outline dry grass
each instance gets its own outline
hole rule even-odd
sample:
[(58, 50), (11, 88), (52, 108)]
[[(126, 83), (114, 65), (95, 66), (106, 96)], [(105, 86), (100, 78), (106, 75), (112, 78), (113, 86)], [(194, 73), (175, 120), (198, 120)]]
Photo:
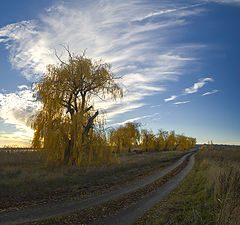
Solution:
[(95, 168), (89, 168), (87, 171), (83, 168), (74, 166), (68, 167), (65, 166), (57, 168), (45, 165), (45, 157), (37, 152), (21, 152), (9, 153), (0, 151), (0, 209), (8, 208), (13, 206), (18, 207), (32, 203), (44, 201), (49, 201), (50, 199), (73, 198), (83, 198), (88, 197), (94, 194), (103, 193), (109, 189), (118, 187), (125, 184), (130, 183), (142, 178), (167, 165), (185, 153), (177, 151), (170, 152), (150, 153), (137, 154), (133, 153), (120, 154), (120, 164), (115, 164), (109, 167)]
[(208, 183), (208, 188), (213, 190), (215, 206), (216, 214), (216, 224), (219, 225), (228, 225), (226, 224), (236, 225), (240, 224), (240, 150), (230, 149), (224, 150), (218, 150), (205, 152), (199, 155), (201, 162), (202, 166), (209, 168), (207, 173)]
[(139, 225), (151, 224), (158, 225), (184, 225), (188, 224), (201, 225), (240, 225), (240, 149), (218, 149), (211, 151), (205, 150), (197, 154), (194, 168), (182, 183), (166, 198), (151, 209), (141, 218), (134, 224)]

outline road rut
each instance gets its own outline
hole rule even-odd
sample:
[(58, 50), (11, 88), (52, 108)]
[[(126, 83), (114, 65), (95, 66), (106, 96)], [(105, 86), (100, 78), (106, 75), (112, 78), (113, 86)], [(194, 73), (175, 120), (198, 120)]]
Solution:
[(137, 202), (133, 204), (129, 207), (121, 210), (117, 213), (104, 219), (96, 221), (89, 224), (92, 225), (129, 225), (133, 224), (139, 218), (144, 215), (145, 212), (150, 209), (156, 204), (162, 200), (165, 197), (180, 184), (182, 180), (186, 177), (193, 167), (195, 162), (195, 154), (191, 156), (187, 165), (184, 169), (171, 179), (156, 190), (147, 195)]

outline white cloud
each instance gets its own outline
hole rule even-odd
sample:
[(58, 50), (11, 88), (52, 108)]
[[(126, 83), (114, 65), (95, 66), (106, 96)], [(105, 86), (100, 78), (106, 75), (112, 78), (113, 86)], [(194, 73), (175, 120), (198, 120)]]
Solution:
[(23, 90), (21, 89), (26, 89), (30, 88), (26, 85), (19, 85), (18, 88), (19, 89)]
[(192, 87), (188, 88), (185, 89), (184, 93), (186, 94), (190, 94), (198, 92), (198, 90), (204, 86), (207, 82), (211, 82), (215, 81), (211, 78), (201, 78), (203, 79), (199, 79), (199, 81), (195, 83), (194, 84)]
[(26, 146), (30, 146), (31, 142), (31, 141), (28, 136), (26, 139), (26, 134), (23, 132), (19, 132), (19, 131), (17, 132), (0, 134), (0, 146), (9, 145), (13, 146), (14, 145), (26, 147)]
[(173, 95), (170, 97), (163, 100), (166, 102), (171, 101), (176, 99), (178, 96), (174, 95)]
[(40, 109), (41, 105), (33, 99), (33, 95), (32, 91), (28, 89), (24, 89), (19, 91), (15, 93), (5, 94), (1, 94), (0, 92), (0, 116), (4, 121), (4, 123), (15, 125), (18, 131), (17, 131), (13, 134), (16, 138), (22, 136), (24, 140), (25, 139), (31, 139), (33, 135), (33, 131), (30, 127), (31, 121), (31, 116), (33, 116)]
[[(181, 96), (198, 92), (198, 90), (204, 86), (207, 82), (211, 82), (215, 81), (211, 78), (201, 78), (203, 79), (199, 79), (199, 81), (195, 83), (194, 84), (193, 86), (189, 88), (185, 88), (184, 93), (179, 95), (172, 95), (171, 97), (164, 99), (165, 102), (172, 101)], [(216, 93), (217, 91), (218, 93), (218, 90), (214, 90), (211, 92), (207, 92), (201, 95), (203, 96)], [(182, 104), (190, 102), (188, 101), (184, 101), (182, 102), (178, 102), (172, 103), (178, 105), (178, 104)]]
[(177, 12), (178, 14), (176, 15), (182, 15), (181, 11), (182, 12), (187, 12), (185, 11), (186, 9), (188, 13), (193, 13), (193, 11), (192, 10), (188, 10), (190, 9), (201, 6), (204, 4), (202, 3), (200, 4), (195, 4), (181, 7), (168, 9), (161, 10), (153, 12), (150, 13), (144, 16), (137, 19), (138, 21), (142, 21), (146, 19), (148, 19), (152, 17), (164, 15), (167, 16), (165, 15), (173, 16), (171, 15)]
[(206, 2), (213, 2), (221, 4), (221, 3), (226, 4), (234, 4), (239, 5), (240, 4), (240, 0), (203, 0)]
[(137, 103), (135, 104), (131, 104), (121, 105), (115, 104), (117, 105), (113, 106), (107, 110), (106, 109), (106, 113), (107, 121), (110, 122), (111, 120), (111, 119), (120, 114), (127, 113), (125, 112), (131, 111), (138, 108), (142, 107), (146, 104), (142, 103)]
[(156, 105), (149, 106), (152, 108), (160, 107), (162, 105), (158, 104)]
[(211, 92), (207, 92), (203, 94), (201, 95), (203, 96), (210, 95), (218, 92), (218, 90), (214, 89), (216, 90), (209, 91)]
[(176, 105), (189, 103), (191, 101), (180, 101), (178, 102), (172, 103)]
[(121, 126), (127, 123), (133, 122), (148, 118), (154, 117), (158, 115), (159, 115), (159, 113), (156, 113), (148, 115), (132, 118), (132, 119), (125, 120), (125, 121), (113, 124), (110, 126)]

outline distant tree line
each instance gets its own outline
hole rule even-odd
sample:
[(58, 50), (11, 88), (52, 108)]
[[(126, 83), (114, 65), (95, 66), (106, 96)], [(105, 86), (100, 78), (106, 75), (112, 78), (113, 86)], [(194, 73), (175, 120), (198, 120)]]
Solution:
[(170, 132), (162, 130), (159, 130), (157, 134), (154, 134), (152, 131), (145, 129), (140, 130), (140, 125), (137, 123), (128, 123), (123, 126), (116, 128), (112, 128), (109, 133), (109, 143), (113, 151), (116, 151), (117, 153), (126, 151), (130, 152), (135, 149), (135, 150), (150, 151), (176, 150), (185, 150), (194, 147), (196, 144), (196, 138), (189, 137), (182, 135), (178, 135), (173, 131)]

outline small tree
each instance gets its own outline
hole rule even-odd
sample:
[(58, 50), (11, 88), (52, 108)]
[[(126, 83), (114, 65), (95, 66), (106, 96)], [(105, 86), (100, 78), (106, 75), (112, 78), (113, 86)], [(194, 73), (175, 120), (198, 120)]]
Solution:
[(141, 144), (142, 150), (151, 151), (155, 150), (156, 144), (156, 139), (153, 133), (151, 132), (153, 131), (149, 131), (145, 129), (142, 129), (141, 132)]
[(122, 90), (117, 84), (113, 73), (109, 64), (98, 61), (94, 61), (84, 55), (80, 56), (73, 55), (67, 48), (69, 58), (67, 62), (62, 61), (59, 57), (60, 65), (49, 65), (46, 73), (41, 81), (37, 84), (35, 89), (40, 100), (43, 106), (41, 111), (37, 114), (32, 127), (34, 130), (33, 147), (37, 148), (41, 146), (45, 148), (48, 160), (56, 162), (60, 164), (75, 164), (88, 166), (92, 164), (99, 164), (99, 161), (111, 161), (111, 156), (110, 151), (107, 147), (104, 135), (100, 131), (94, 132), (94, 124), (101, 124), (101, 120), (97, 120), (100, 111), (94, 109), (94, 97), (105, 98), (110, 96), (114, 99), (123, 95)]

